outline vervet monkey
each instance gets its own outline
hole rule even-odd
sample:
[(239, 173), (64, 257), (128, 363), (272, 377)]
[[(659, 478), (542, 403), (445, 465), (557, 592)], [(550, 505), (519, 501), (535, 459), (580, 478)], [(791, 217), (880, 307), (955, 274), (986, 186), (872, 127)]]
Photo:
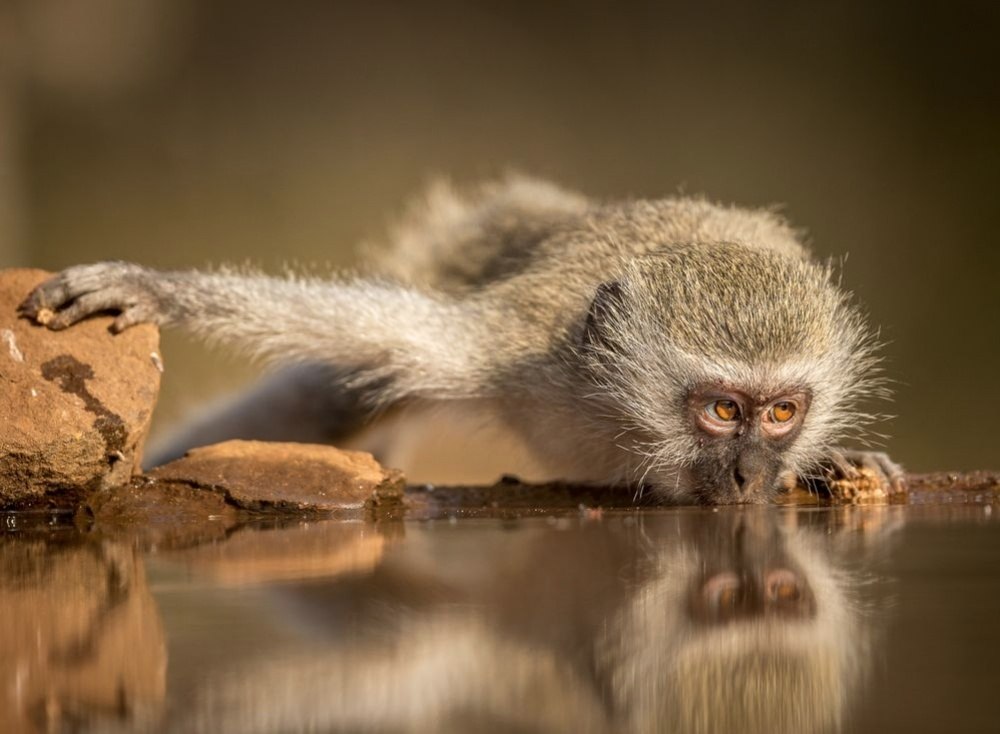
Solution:
[(340, 438), (354, 432), (381, 409), (414, 403), (463, 403), (496, 417), (524, 438), (553, 477), (647, 487), (666, 502), (765, 503), (785, 485), (831, 466), (848, 479), (864, 471), (890, 491), (903, 491), (903, 471), (882, 453), (838, 449), (839, 439), (868, 420), (857, 401), (882, 394), (874, 335), (830, 268), (812, 259), (794, 229), (773, 211), (720, 206), (695, 197), (601, 203), (542, 181), (514, 177), (462, 193), (440, 183), (403, 219), (369, 275), (345, 274), (327, 280), (298, 276), (280, 278), (228, 270), (159, 272), (134, 264), (111, 262), (69, 268), (36, 289), (22, 306), (23, 314), (59, 330), (97, 312), (115, 312), (114, 332), (142, 322), (184, 327), (198, 336), (296, 366), (193, 430), (176, 451), (210, 437)]

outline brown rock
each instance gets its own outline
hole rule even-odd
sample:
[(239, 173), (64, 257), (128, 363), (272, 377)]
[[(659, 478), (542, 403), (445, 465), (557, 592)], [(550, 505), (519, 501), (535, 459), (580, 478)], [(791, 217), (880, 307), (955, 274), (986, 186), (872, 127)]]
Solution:
[(870, 502), (881, 502), (889, 499), (890, 493), (880, 477), (874, 472), (866, 467), (857, 467), (857, 477), (831, 479), (828, 483), (828, 488), (831, 498), (842, 502), (860, 504)]
[(137, 470), (159, 388), (161, 365), (158, 349), (158, 330), (152, 325), (137, 326), (118, 336), (109, 332), (111, 317), (91, 318), (64, 331), (54, 332), (17, 316), (16, 308), (34, 287), (50, 275), (41, 270), (8, 270), (0, 272), (0, 506), (7, 507), (46, 503), (71, 504), (92, 489), (124, 485)]
[(217, 542), (224, 539), (232, 529), (240, 523), (240, 510), (228, 503), (223, 494), (177, 483), (159, 482), (143, 477), (135, 477), (129, 485), (108, 491), (93, 493), (85, 504), (81, 505), (75, 516), (77, 526), (104, 536), (131, 541), (138, 547), (179, 548), (206, 542)]
[(978, 471), (971, 472), (943, 472), (908, 475), (907, 480), (908, 488), (914, 492), (929, 491), (1000, 492), (1000, 472)]
[(194, 486), (223, 492), (229, 501), (241, 508), (249, 510), (304, 510), (329, 512), (366, 510), (401, 503), (404, 479), (399, 471), (383, 469), (368, 452), (342, 450), (323, 445), (234, 440), (191, 450), (185, 457), (152, 470), (149, 476), (161, 481), (181, 482)]

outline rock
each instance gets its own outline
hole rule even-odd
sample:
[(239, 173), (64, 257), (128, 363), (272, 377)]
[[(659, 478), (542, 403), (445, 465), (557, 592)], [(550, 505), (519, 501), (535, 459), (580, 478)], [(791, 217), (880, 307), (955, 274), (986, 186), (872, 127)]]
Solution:
[(148, 476), (159, 481), (180, 482), (193, 486), (222, 492), (233, 505), (245, 510), (299, 510), (327, 512), (361, 511), (398, 505), (402, 501), (404, 482), (400, 471), (383, 469), (370, 454), (358, 451), (347, 451), (324, 445), (233, 440), (191, 450), (183, 458), (154, 469)]
[(890, 493), (879, 475), (867, 467), (858, 467), (856, 471), (858, 475), (852, 478), (840, 477), (828, 480), (828, 490), (832, 499), (845, 503), (859, 504), (871, 502), (881, 502), (886, 500), (890, 497)]
[(158, 330), (152, 325), (140, 325), (116, 336), (109, 332), (111, 317), (91, 318), (64, 331), (54, 332), (17, 316), (16, 308), (34, 287), (50, 275), (44, 271), (18, 269), (0, 271), (0, 507), (22, 507), (40, 504), (71, 505), (94, 489), (125, 485), (137, 471), (157, 396), (162, 365), (158, 351)]
[(907, 476), (907, 484), (912, 492), (931, 491), (1000, 492), (1000, 472), (976, 471), (959, 473), (955, 472), (941, 472), (926, 474), (915, 474)]
[(77, 527), (100, 535), (128, 541), (141, 548), (181, 548), (208, 542), (220, 542), (242, 521), (240, 510), (228, 503), (222, 494), (182, 484), (155, 481), (145, 477), (135, 477), (129, 485), (108, 491), (94, 493), (78, 508), (74, 519)]

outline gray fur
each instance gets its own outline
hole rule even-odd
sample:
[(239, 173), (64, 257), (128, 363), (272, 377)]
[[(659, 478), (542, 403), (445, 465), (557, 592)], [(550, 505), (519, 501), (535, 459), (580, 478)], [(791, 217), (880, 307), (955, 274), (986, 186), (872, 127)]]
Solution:
[(365, 391), (344, 388), (353, 379), (350, 372), (320, 363), (305, 362), (288, 367), (266, 376), (249, 389), (236, 396), (219, 399), (186, 423), (182, 430), (153, 445), (144, 458), (144, 463), (150, 468), (180, 458), (189, 448), (235, 439), (332, 443), (344, 440), (362, 427), (373, 413), (373, 406), (367, 403)]
[(70, 268), (32, 293), (23, 310), (34, 317), (45, 307), (58, 313), (49, 326), (60, 329), (96, 311), (120, 311), (116, 329), (142, 321), (182, 326), (204, 338), (280, 362), (329, 364), (333, 391), (355, 395), (356, 414), (408, 401), (472, 401), (490, 408), (522, 434), (558, 472), (575, 478), (652, 485), (663, 499), (764, 502), (772, 490), (741, 498), (725, 488), (695, 487), (691, 467), (704, 458), (703, 441), (683, 409), (692, 386), (708, 382), (736, 386), (752, 395), (768, 395), (793, 386), (808, 391), (812, 403), (800, 434), (775, 460), (778, 473), (808, 473), (829, 457), (838, 438), (867, 420), (855, 407), (859, 399), (880, 392), (872, 334), (828, 266), (812, 261), (794, 230), (775, 212), (726, 207), (691, 198), (600, 203), (540, 181), (516, 177), (462, 194), (440, 183), (394, 228), (389, 246), (374, 251), (372, 274), (323, 280), (299, 277), (274, 278), (250, 272), (158, 272), (119, 262)]

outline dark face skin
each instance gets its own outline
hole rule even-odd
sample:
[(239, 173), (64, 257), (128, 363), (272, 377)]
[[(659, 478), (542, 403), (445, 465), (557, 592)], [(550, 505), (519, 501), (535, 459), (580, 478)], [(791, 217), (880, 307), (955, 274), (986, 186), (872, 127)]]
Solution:
[(688, 395), (688, 413), (701, 448), (700, 457), (691, 468), (692, 489), (705, 503), (758, 503), (770, 501), (778, 489), (780, 475), (784, 468), (784, 453), (799, 434), (809, 406), (809, 393), (802, 389), (789, 389), (773, 395), (752, 395), (733, 387), (721, 385), (697, 385)]

